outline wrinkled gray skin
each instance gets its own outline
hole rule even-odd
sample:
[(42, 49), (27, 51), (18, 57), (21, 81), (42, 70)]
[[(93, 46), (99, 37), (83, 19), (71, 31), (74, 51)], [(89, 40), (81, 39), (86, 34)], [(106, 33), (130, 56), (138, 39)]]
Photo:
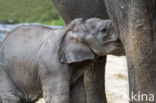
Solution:
[(55, 6), (58, 11), (65, 21), (66, 24), (68, 24), (73, 20), (76, 18), (82, 18), (86, 19), (96, 17), (98, 18), (107, 20), (108, 19), (108, 15), (106, 9), (105, 4), (103, 0), (51, 0)]
[(121, 43), (117, 41), (118, 37), (113, 28), (110, 20), (105, 21), (100, 19), (94, 18), (92, 19), (86, 19), (88, 20), (78, 19), (74, 20), (71, 24), (64, 28), (59, 30), (54, 30), (50, 28), (42, 26), (22, 26), (11, 32), (9, 34), (6, 38), (1, 45), (0, 50), (0, 103), (33, 103), (39, 99), (39, 98), (44, 97), (47, 103), (86, 103), (86, 99), (85, 95), (83, 75), (84, 71), (92, 65), (98, 56), (120, 52), (121, 48)]
[[(52, 0), (52, 1), (59, 13), (62, 17), (64, 20), (66, 24), (68, 24), (73, 20), (76, 18), (84, 18), (86, 19), (95, 17), (100, 18), (106, 20), (110, 19), (108, 17), (107, 11), (105, 6), (105, 2), (102, 0)], [(85, 72), (84, 76), (85, 82), (85, 87), (87, 95), (87, 103), (107, 103), (105, 91), (105, 72), (106, 56), (104, 56), (95, 61), (91, 68), (86, 71)]]
[[(126, 55), (128, 63), (129, 83), (130, 90), (129, 93), (138, 94), (138, 93), (150, 95), (149, 94), (156, 96), (156, 0), (105, 0), (108, 12), (111, 19), (113, 20), (114, 26), (116, 30), (119, 34), (120, 38), (123, 43), (126, 53)], [(132, 99), (134, 100), (129, 102), (132, 103), (156, 103), (156, 100), (152, 101), (146, 101), (146, 100), (139, 102), (141, 101)], [(132, 95), (130, 95), (130, 98), (132, 98)]]

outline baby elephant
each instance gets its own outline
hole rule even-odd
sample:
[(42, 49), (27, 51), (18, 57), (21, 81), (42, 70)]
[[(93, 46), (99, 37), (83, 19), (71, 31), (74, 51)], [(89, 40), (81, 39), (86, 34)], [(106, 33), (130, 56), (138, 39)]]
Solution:
[(80, 18), (75, 20), (69, 25), (63, 28), (64, 29), (55, 30), (49, 27), (33, 25), (20, 27), (9, 33), (9, 34), (6, 38), (1, 45), (0, 50), (0, 103), (34, 103), (40, 98), (44, 97), (47, 103), (86, 103), (85, 97), (85, 93), (83, 83), (83, 79), (82, 75), (85, 69), (91, 65), (97, 57), (109, 54), (118, 54), (122, 49), (122, 44), (118, 41), (118, 37), (113, 28), (111, 21), (107, 20), (102, 20), (97, 18), (93, 18), (85, 20)]

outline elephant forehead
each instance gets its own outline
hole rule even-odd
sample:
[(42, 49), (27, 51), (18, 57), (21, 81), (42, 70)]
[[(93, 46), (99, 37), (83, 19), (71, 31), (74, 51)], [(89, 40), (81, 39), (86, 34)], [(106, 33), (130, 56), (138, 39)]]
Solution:
[(111, 20), (104, 20), (96, 18), (91, 18), (93, 19), (88, 19), (86, 22), (87, 27), (91, 29), (91, 30), (98, 29), (102, 27), (103, 28), (109, 28), (112, 24)]
[(86, 20), (86, 24), (88, 24), (90, 26), (96, 26), (101, 20), (102, 22), (102, 19), (96, 18), (93, 18)]

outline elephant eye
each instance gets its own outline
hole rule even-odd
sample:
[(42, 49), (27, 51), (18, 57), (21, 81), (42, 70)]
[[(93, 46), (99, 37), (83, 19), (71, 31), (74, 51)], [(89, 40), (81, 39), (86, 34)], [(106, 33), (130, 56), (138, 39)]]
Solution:
[(106, 33), (107, 31), (106, 27), (105, 29), (104, 27), (101, 31), (102, 33)]

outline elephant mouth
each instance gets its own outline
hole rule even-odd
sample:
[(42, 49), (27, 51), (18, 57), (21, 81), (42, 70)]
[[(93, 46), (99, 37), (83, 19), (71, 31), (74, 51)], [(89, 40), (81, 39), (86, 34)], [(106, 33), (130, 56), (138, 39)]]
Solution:
[(110, 41), (106, 43), (106, 42), (102, 44), (102, 45), (98, 47), (99, 46), (95, 46), (92, 48), (91, 49), (95, 55), (104, 56), (109, 55), (113, 55), (120, 56), (124, 55), (124, 51), (123, 44), (119, 41), (121, 40), (113, 40), (111, 41)]
[(106, 51), (105, 49), (106, 53), (105, 51), (104, 55), (108, 54), (106, 55), (113, 55), (120, 56), (125, 55), (124, 51), (125, 53), (123, 45), (119, 39), (114, 40), (108, 41), (104, 43), (104, 47), (106, 47)]
[(119, 46), (122, 45), (121, 41), (118, 39), (111, 39), (113, 40), (109, 40), (103, 43), (104, 45), (113, 44), (118, 46), (119, 44)]
[(120, 49), (122, 48), (118, 49), (117, 49), (109, 53), (110, 55), (121, 56), (125, 55), (125, 53), (124, 49)]
[(119, 56), (125, 55), (125, 52), (123, 44), (119, 41), (120, 42), (114, 41), (109, 44), (111, 45), (115, 48), (109, 53), (108, 54)]

